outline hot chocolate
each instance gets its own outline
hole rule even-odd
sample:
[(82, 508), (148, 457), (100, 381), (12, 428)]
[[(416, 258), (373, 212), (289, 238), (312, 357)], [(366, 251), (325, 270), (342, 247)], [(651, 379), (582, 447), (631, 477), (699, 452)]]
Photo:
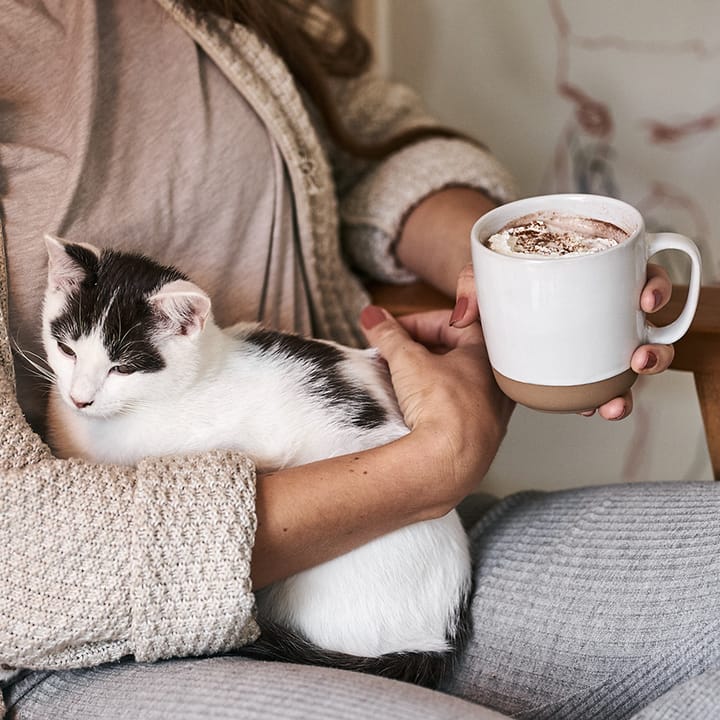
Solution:
[[(524, 199), (498, 206), (478, 218), (471, 231), (471, 247), (478, 306), (488, 357), (498, 386), (508, 397), (530, 407), (551, 412), (580, 412), (594, 409), (628, 391), (636, 377), (630, 363), (634, 351), (643, 344), (666, 344), (678, 340), (688, 329), (696, 307), (701, 275), (700, 254), (692, 241), (675, 233), (647, 234), (639, 210), (615, 198), (585, 194), (555, 194)], [(668, 326), (656, 327), (648, 322), (638, 302), (646, 282), (648, 258), (664, 250), (678, 250), (687, 255), (691, 263), (691, 292), (679, 317)]]
[(612, 223), (584, 217), (548, 212), (530, 214), (515, 220), (490, 237), (485, 243), (489, 248), (499, 253), (514, 256), (529, 257), (527, 256), (553, 258), (591, 254), (606, 250), (619, 244), (627, 238), (627, 233)]

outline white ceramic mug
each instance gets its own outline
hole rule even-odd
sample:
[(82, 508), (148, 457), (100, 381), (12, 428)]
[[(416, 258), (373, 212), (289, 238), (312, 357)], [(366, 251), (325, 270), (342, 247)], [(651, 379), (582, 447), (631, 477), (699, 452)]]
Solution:
[[(472, 253), (480, 316), (490, 360), (498, 385), (513, 399), (535, 409), (559, 412), (576, 412), (591, 409), (627, 391), (636, 379), (629, 362), (637, 346), (647, 343), (673, 344), (687, 332), (695, 313), (701, 281), (701, 257), (695, 244), (684, 236), (673, 233), (646, 234), (642, 215), (633, 207), (615, 198), (578, 194), (558, 194), (517, 200), (492, 210), (477, 221), (471, 231)], [(610, 222), (628, 234), (626, 239), (614, 247), (591, 254), (552, 257), (507, 255), (492, 250), (485, 244), (488, 238), (515, 220), (536, 212), (550, 212)], [(679, 317), (667, 327), (650, 326), (638, 302), (645, 283), (648, 259), (657, 252), (671, 249), (686, 253), (692, 262), (688, 299)]]

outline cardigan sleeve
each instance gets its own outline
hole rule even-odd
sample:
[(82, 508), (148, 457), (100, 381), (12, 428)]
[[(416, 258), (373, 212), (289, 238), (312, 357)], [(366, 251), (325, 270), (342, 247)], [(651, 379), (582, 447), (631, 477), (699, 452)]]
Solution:
[(135, 468), (95, 465), (81, 461), (56, 459), (27, 425), (15, 400), (14, 387), (7, 366), (0, 362), (0, 546), (4, 548), (3, 580), (0, 586), (0, 665), (4, 671), (20, 668), (65, 668), (93, 665), (130, 655), (141, 661), (228, 651), (254, 640), (258, 633), (254, 618), (249, 565), (255, 530), (255, 473), (253, 463), (240, 453), (214, 452), (196, 456), (146, 459)]
[[(462, 186), (478, 189), (500, 203), (513, 199), (516, 193), (514, 182), (509, 173), (490, 152), (468, 141), (438, 137), (422, 140), (393, 153), (378, 163), (360, 161), (331, 146), (329, 152), (339, 193), (343, 249), (357, 269), (373, 278), (393, 282), (411, 281), (415, 277), (400, 265), (395, 256), (394, 247), (408, 213), (428, 195), (447, 187)], [(377, 142), (414, 127), (438, 125), (437, 121), (426, 113), (418, 96), (407, 87), (369, 74), (355, 80), (335, 83), (334, 89), (341, 117), (348, 130), (361, 140)]]

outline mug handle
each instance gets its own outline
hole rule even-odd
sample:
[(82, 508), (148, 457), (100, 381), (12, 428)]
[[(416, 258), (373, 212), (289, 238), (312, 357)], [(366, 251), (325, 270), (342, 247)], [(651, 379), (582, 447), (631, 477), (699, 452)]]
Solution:
[(678, 318), (667, 326), (655, 327), (646, 322), (646, 342), (661, 344), (671, 344), (677, 341), (686, 333), (690, 326), (696, 311), (699, 295), (701, 280), (701, 259), (699, 251), (695, 243), (686, 237), (676, 233), (665, 232), (654, 234), (648, 234), (648, 257), (653, 255), (663, 250), (678, 250), (685, 253), (691, 260), (691, 272), (687, 299), (684, 307)]

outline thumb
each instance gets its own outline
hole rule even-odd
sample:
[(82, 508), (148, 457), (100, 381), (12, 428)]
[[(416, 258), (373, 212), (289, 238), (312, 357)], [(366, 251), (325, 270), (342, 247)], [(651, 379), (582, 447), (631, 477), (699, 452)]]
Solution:
[(370, 345), (376, 348), (389, 364), (393, 364), (391, 359), (401, 352), (407, 352), (409, 348), (416, 345), (407, 332), (392, 315), (382, 308), (373, 305), (369, 305), (363, 309), (360, 315), (360, 322), (364, 333)]
[(450, 318), (450, 325), (459, 328), (465, 328), (475, 323), (479, 316), (476, 288), (475, 284), (473, 264), (469, 262), (461, 271), (458, 277), (456, 292), (456, 300), (453, 312)]

